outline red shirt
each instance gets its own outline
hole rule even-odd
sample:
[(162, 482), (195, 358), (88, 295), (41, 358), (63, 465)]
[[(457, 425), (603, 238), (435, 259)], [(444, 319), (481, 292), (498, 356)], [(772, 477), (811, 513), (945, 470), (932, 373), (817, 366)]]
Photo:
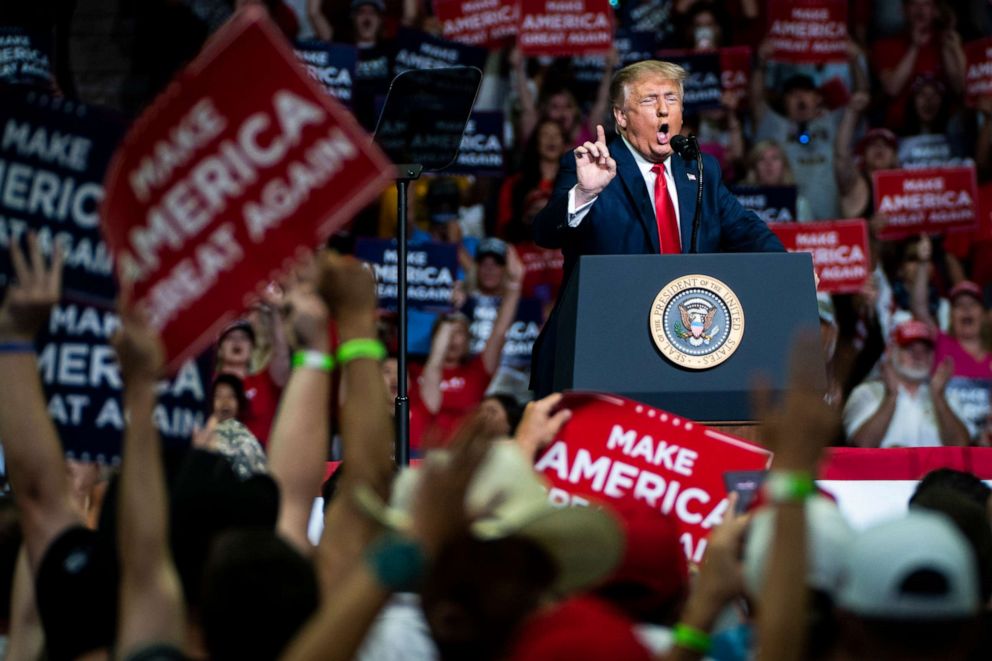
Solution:
[(267, 370), (258, 373), (249, 375), (243, 380), (246, 399), (248, 400), (248, 410), (241, 416), (241, 420), (263, 446), (267, 445), (268, 439), (277, 409), (282, 389), (271, 378)]
[[(446, 445), (451, 439), (461, 422), (476, 410), (483, 398), (492, 376), (486, 369), (481, 356), (476, 356), (467, 362), (451, 368), (443, 368), (441, 385), (442, 397), (440, 410), (429, 421), (423, 434), (420, 446), (423, 450)], [(412, 379), (419, 389), (419, 379), (422, 368), (415, 373), (411, 370)]]

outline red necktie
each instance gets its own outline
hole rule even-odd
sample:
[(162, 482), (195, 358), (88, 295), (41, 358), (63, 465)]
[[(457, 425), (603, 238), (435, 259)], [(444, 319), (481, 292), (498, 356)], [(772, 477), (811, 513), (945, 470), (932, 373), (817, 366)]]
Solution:
[(655, 194), (655, 208), (661, 254), (676, 254), (681, 253), (681, 245), (678, 222), (675, 209), (671, 198), (668, 193), (664, 164), (654, 164), (651, 170), (656, 174), (656, 178), (654, 190)]

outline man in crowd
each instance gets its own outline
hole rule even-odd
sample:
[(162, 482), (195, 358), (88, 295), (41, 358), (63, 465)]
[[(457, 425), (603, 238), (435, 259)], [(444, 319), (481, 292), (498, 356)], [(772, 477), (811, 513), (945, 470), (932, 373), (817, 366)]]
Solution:
[(844, 409), (844, 425), (850, 444), (860, 447), (869, 447), (967, 445), (970, 436), (959, 412), (955, 411), (945, 395), (945, 389), (953, 370), (953, 363), (947, 359), (933, 370), (935, 338), (931, 327), (921, 321), (909, 320), (898, 325), (893, 331), (886, 356), (881, 363), (880, 378), (864, 382), (853, 390)]
[[(600, 125), (596, 142), (585, 142), (563, 158), (552, 199), (534, 220), (535, 239), (540, 246), (563, 249), (566, 281), (581, 254), (673, 254), (698, 252), (782, 252), (782, 243), (755, 214), (744, 209), (724, 185), (717, 160), (703, 154), (705, 178), (710, 184), (703, 189), (701, 219), (696, 246), (691, 246), (699, 176), (691, 162), (674, 152), (671, 141), (682, 132), (683, 116), (683, 83), (688, 73), (681, 67), (671, 63), (648, 60), (629, 65), (615, 74), (610, 89), (613, 116), (619, 136), (607, 144), (604, 130)], [(556, 318), (554, 313), (535, 347), (532, 385), (539, 396), (550, 392)]]

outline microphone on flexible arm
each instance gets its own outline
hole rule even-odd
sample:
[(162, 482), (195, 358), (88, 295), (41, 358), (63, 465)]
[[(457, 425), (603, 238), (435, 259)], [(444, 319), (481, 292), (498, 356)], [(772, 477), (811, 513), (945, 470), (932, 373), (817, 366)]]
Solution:
[(697, 187), (696, 204), (692, 227), (689, 253), (698, 253), (697, 240), (702, 203), (703, 183), (703, 162), (697, 139), (693, 133), (687, 138), (681, 135), (677, 135), (671, 138), (670, 144), (674, 151), (686, 161), (695, 159), (697, 168)]

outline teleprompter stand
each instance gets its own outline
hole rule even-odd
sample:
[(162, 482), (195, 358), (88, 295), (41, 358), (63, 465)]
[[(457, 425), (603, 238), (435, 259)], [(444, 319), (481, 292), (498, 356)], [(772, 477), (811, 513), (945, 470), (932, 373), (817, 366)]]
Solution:
[(408, 185), (425, 171), (441, 171), (456, 159), (463, 135), (481, 82), (482, 72), (473, 66), (404, 71), (392, 81), (375, 133), (375, 141), (396, 165), (397, 207), (398, 309), (398, 385), (395, 406), (396, 435), (395, 444), (395, 460), (401, 466), (408, 466), (410, 457), (409, 432), (409, 401), (407, 379), (407, 255)]

